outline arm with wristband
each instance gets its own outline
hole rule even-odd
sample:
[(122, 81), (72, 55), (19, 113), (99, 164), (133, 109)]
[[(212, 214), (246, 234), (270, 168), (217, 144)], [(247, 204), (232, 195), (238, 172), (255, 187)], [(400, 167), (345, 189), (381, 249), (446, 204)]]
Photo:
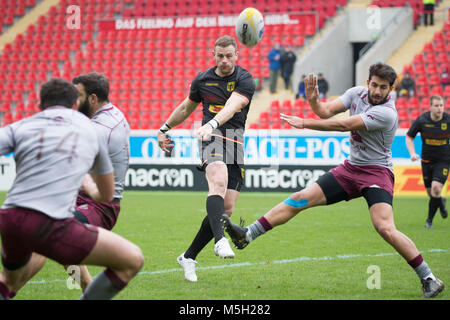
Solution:
[(197, 130), (196, 135), (201, 140), (207, 140), (210, 136), (213, 131), (220, 126), (225, 123), (232, 118), (234, 114), (246, 106), (250, 101), (244, 96), (236, 92), (233, 92), (230, 97), (225, 104), (224, 108), (219, 112), (217, 114), (214, 118), (209, 121), (203, 126)]
[(195, 109), (199, 103), (193, 101), (188, 98), (186, 98), (171, 114), (164, 124), (160, 128), (157, 135), (159, 147), (165, 152), (169, 152), (168, 147), (173, 147), (172, 140), (168, 138), (166, 133), (171, 129), (177, 126), (186, 120)]

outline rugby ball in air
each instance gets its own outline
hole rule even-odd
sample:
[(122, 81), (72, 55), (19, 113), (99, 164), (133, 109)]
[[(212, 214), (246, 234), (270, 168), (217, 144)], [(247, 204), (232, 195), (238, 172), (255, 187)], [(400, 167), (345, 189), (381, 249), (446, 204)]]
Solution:
[(252, 47), (258, 43), (262, 38), (264, 30), (264, 20), (263, 16), (257, 9), (253, 8), (245, 8), (240, 14), (237, 19), (235, 29), (237, 38), (239, 42), (248, 47)]

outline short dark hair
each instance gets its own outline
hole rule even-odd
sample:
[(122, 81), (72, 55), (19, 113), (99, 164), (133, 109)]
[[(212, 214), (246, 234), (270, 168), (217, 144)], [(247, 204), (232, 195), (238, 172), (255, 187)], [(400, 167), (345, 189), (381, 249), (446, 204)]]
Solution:
[(215, 47), (219, 46), (224, 48), (230, 46), (228, 45), (233, 45), (237, 51), (237, 45), (236, 40), (232, 37), (228, 35), (224, 35), (226, 36), (219, 37), (216, 41), (214, 45), (214, 50), (215, 48)]
[(71, 83), (63, 79), (59, 78), (53, 78), (47, 82), (43, 84), (40, 90), (40, 108), (43, 110), (49, 107), (56, 106), (63, 106), (68, 108), (72, 108), (75, 104), (79, 96), (79, 93), (76, 87)]
[(87, 95), (95, 94), (101, 102), (109, 101), (108, 97), (109, 93), (109, 79), (105, 76), (96, 72), (92, 72), (87, 74), (77, 76), (72, 80), (73, 84), (83, 84), (85, 90)]
[(376, 76), (383, 79), (388, 81), (391, 87), (392, 87), (397, 77), (397, 75), (394, 69), (390, 66), (386, 64), (380, 62), (370, 66), (369, 71), (369, 81), (371, 80), (373, 76)]

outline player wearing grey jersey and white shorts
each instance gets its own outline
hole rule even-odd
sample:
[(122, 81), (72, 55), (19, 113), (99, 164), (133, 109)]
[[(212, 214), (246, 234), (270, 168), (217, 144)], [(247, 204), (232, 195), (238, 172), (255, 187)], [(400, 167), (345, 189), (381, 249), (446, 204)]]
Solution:
[(37, 254), (48, 257), (62, 264), (90, 264), (108, 267), (105, 271), (101, 272), (86, 289), (82, 299), (109, 299), (118, 293), (137, 273), (143, 265), (143, 255), (139, 248), (127, 240), (102, 228), (83, 224), (74, 219), (74, 207), (77, 194), (86, 173), (91, 169), (97, 188), (92, 192), (88, 189), (91, 197), (99, 201), (110, 201), (114, 194), (114, 181), (113, 168), (105, 146), (99, 142), (96, 132), (88, 118), (73, 109), (78, 105), (78, 91), (73, 85), (62, 79), (53, 79), (42, 86), (40, 94), (42, 112), (0, 129), (0, 155), (13, 152), (16, 163), (16, 178), (0, 211), (0, 231), (2, 242), (2, 263), (4, 267), (0, 276), (0, 299), (10, 299), (36, 273), (42, 268), (45, 259), (30, 259)]
[[(413, 242), (405, 235), (395, 228), (392, 205), (394, 181), (391, 156), (391, 147), (398, 124), (397, 113), (394, 103), (390, 96), (397, 74), (391, 67), (381, 62), (370, 66), (367, 87), (355, 87), (348, 90), (337, 99), (327, 102), (320, 102), (316, 78), (312, 73), (306, 81), (306, 96), (313, 111), (321, 118), (327, 120), (306, 119), (282, 114), (280, 118), (296, 128), (326, 131), (350, 131), (350, 156), (344, 163), (326, 173), (310, 186), (292, 195), (252, 224), (244, 228), (231, 222), (228, 216), (223, 216), (223, 222), (236, 247), (242, 249), (259, 236), (277, 226), (285, 223), (307, 208), (322, 205), (326, 205), (363, 196), (367, 202), (372, 222), (376, 230), (409, 264), (417, 273), (422, 283), (424, 297), (434, 297), (444, 289), (444, 284), (434, 276)], [(351, 111), (349, 118), (328, 119), (347, 110)]]

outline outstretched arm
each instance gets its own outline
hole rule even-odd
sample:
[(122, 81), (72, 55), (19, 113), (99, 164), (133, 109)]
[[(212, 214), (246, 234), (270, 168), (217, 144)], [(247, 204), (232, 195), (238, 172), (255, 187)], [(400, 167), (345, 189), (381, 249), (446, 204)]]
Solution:
[(360, 115), (355, 115), (345, 119), (328, 119), (324, 120), (310, 119), (305, 119), (294, 116), (286, 115), (281, 113), (281, 120), (285, 120), (287, 122), (292, 126), (299, 129), (309, 129), (323, 131), (340, 131), (342, 132), (360, 130), (367, 130), (365, 125)]

